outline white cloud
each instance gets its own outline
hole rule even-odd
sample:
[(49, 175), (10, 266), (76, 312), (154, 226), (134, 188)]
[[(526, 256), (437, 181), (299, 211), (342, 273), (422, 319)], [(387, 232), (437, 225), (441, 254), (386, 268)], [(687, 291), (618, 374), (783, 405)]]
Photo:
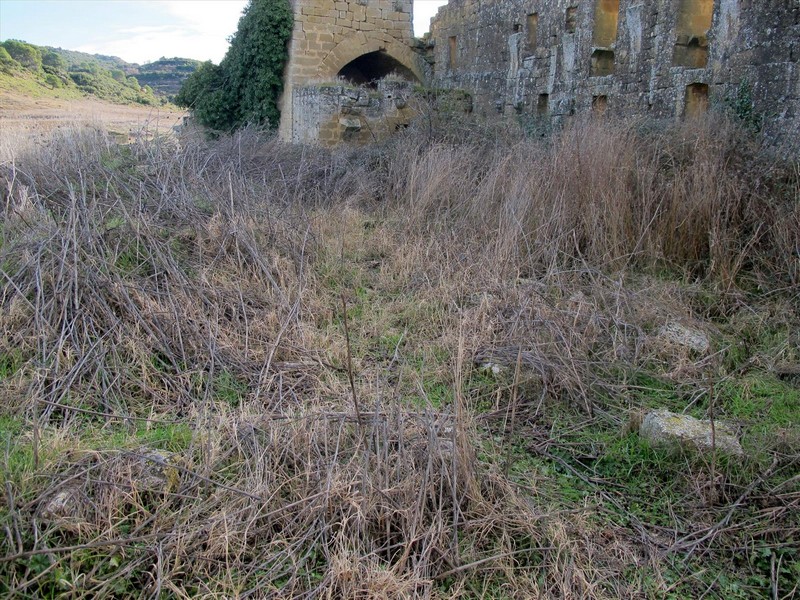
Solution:
[(137, 35), (145, 35), (162, 32), (175, 32), (175, 26), (169, 25), (164, 25), (162, 26), (138, 26), (116, 30), (116, 34)]
[(430, 29), (430, 20), (436, 13), (441, 6), (447, 4), (447, 0), (414, 0), (414, 4), (413, 8), (414, 14), (414, 30), (415, 36), (420, 37)]
[(179, 28), (169, 27), (162, 27), (150, 29), (143, 27), (136, 32), (129, 33), (115, 40), (85, 44), (75, 49), (85, 52), (118, 56), (129, 62), (144, 63), (153, 61), (161, 57), (187, 57), (202, 60), (212, 60), (218, 62), (227, 50), (228, 44), (225, 39), (217, 40), (206, 40), (198, 37)]
[(156, 26), (135, 26), (113, 31), (106, 39), (90, 41), (76, 49), (80, 51), (119, 56), (128, 62), (145, 63), (163, 57), (181, 57), (220, 62), (229, 47), (228, 39), (236, 30), (241, 13), (248, 0), (154, 0), (149, 3), (148, 10), (164, 15), (165, 24)]
[(247, 4), (247, 0), (163, 0), (162, 4), (168, 13), (188, 29), (198, 34), (206, 36), (219, 36), (226, 38), (235, 33), (242, 11)]

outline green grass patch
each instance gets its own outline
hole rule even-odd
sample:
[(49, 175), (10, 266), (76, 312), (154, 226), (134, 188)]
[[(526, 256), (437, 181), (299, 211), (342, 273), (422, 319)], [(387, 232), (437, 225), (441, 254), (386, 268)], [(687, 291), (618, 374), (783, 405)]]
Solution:
[(760, 428), (785, 427), (797, 427), (800, 423), (800, 390), (770, 374), (754, 373), (741, 379), (726, 382), (717, 388), (717, 401), (727, 417), (744, 421)]
[(14, 416), (0, 416), (0, 464), (5, 478), (10, 481), (18, 481), (31, 473), (35, 470), (35, 456), (32, 441), (32, 435), (26, 435), (27, 428), (22, 418)]
[(69, 100), (82, 98), (84, 94), (74, 86), (58, 88), (53, 88), (49, 86), (41, 79), (36, 77), (31, 73), (20, 71), (15, 71), (14, 74), (0, 72), (0, 92), (16, 93), (22, 95), (33, 98), (48, 98)]
[(21, 369), (24, 363), (22, 351), (18, 349), (12, 349), (0, 354), (0, 382), (1, 382), (11, 377)]
[(223, 371), (214, 378), (213, 388), (214, 398), (218, 401), (224, 403), (234, 408), (240, 405), (248, 390), (247, 384), (243, 382), (231, 373), (227, 371)]

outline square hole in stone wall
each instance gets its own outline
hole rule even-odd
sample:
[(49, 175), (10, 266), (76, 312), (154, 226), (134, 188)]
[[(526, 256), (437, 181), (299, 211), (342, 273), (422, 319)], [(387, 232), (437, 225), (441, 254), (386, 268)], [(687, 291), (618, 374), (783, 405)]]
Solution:
[(708, 55), (708, 49), (707, 36), (712, 24), (714, 5), (714, 0), (680, 0), (678, 7), (673, 58), (673, 65), (694, 68), (703, 68), (707, 65)]
[(591, 76), (606, 76), (614, 73), (615, 67), (615, 55), (614, 51), (606, 49), (595, 49), (591, 56), (591, 65), (590, 72)]
[(705, 36), (693, 36), (695, 37), (679, 36), (674, 47), (673, 60), (673, 65), (691, 68), (703, 68), (707, 65), (708, 57), (708, 48), (707, 41)]
[(450, 36), (448, 39), (448, 48), (449, 52), (448, 61), (450, 69), (454, 69), (457, 65), (457, 36)]
[(527, 28), (528, 46), (531, 51), (536, 49), (537, 45), (538, 31), (538, 13), (532, 13), (527, 16)]
[(692, 83), (686, 87), (685, 94), (684, 114), (686, 118), (693, 118), (704, 115), (708, 111), (709, 105), (709, 85), (702, 83)]
[(565, 31), (568, 33), (575, 33), (577, 26), (577, 7), (573, 7), (566, 8), (566, 12)]
[(604, 114), (608, 107), (608, 95), (596, 95), (592, 97), (592, 110), (593, 114), (600, 115)]
[(593, 46), (609, 48), (616, 42), (618, 27), (619, 7), (620, 9), (619, 0), (596, 0), (594, 17)]
[(545, 93), (538, 95), (536, 110), (538, 116), (544, 116), (548, 114), (549, 110), (549, 95)]

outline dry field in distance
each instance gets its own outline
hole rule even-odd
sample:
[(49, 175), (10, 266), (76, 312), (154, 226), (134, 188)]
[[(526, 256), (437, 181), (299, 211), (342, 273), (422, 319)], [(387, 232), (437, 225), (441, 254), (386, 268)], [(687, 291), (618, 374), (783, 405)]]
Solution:
[(157, 107), (130, 105), (122, 105), (86, 98), (63, 98), (43, 96), (37, 97), (18, 91), (0, 88), (0, 160), (7, 160), (14, 152), (18, 152), (26, 145), (44, 141), (53, 129), (78, 125), (98, 125), (123, 143), (143, 135), (169, 134), (173, 126), (179, 124), (186, 113), (175, 108), (168, 110)]

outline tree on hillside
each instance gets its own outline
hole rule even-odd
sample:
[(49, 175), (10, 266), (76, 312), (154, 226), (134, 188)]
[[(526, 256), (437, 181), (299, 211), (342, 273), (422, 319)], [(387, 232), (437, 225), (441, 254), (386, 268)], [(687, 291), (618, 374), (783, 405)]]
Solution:
[(9, 72), (20, 67), (19, 63), (14, 60), (8, 52), (3, 45), (0, 45), (0, 72)]
[(42, 63), (43, 67), (46, 72), (55, 74), (58, 73), (66, 72), (68, 68), (67, 62), (60, 54), (43, 48), (42, 51)]
[(288, 55), (287, 45), (292, 33), (293, 15), (289, 0), (250, 0), (241, 17), (227, 54), (219, 66), (206, 62), (186, 80), (176, 99), (176, 103), (193, 109), (197, 119), (201, 124), (216, 130), (231, 130), (251, 123), (276, 127), (279, 120), (278, 100), (283, 88), (283, 71)]
[(42, 67), (42, 55), (40, 51), (37, 47), (18, 40), (6, 40), (2, 45), (13, 59), (27, 69), (36, 72), (40, 71)]

